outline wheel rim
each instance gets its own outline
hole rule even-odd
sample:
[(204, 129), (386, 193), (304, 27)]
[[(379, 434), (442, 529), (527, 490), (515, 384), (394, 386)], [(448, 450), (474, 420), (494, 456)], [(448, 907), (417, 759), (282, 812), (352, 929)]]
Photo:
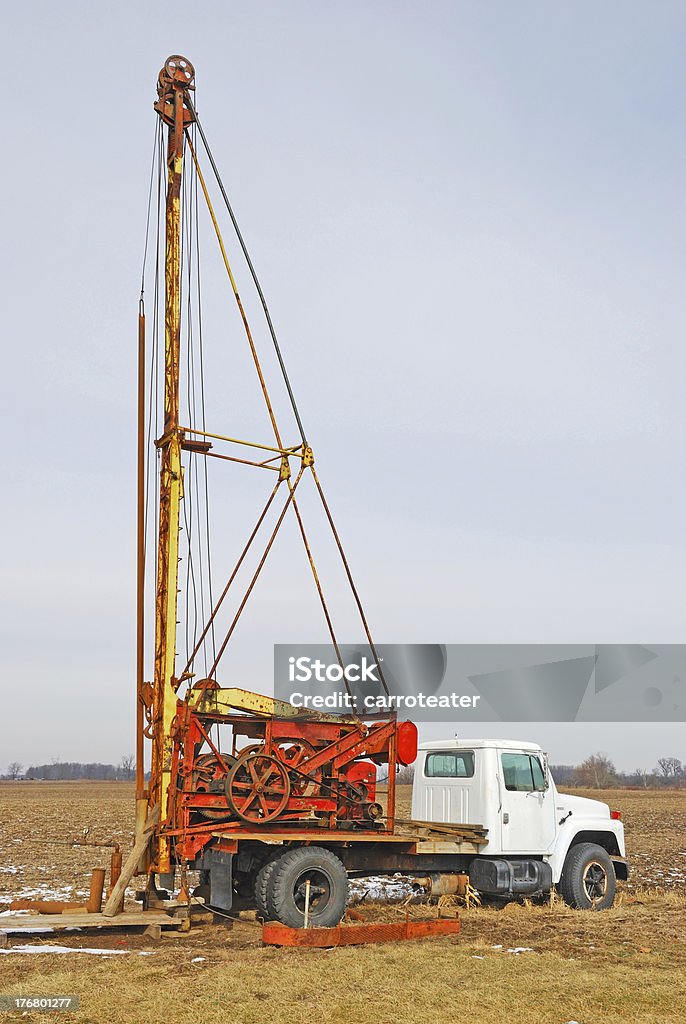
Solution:
[(585, 893), (592, 905), (602, 901), (606, 894), (608, 881), (606, 869), (598, 861), (592, 861), (586, 868), (583, 875), (583, 885)]
[(333, 883), (331, 878), (323, 869), (313, 868), (302, 872), (295, 881), (293, 888), (293, 899), (296, 907), (304, 917), (307, 891), (307, 882), (309, 879), (310, 885), (309, 916), (316, 918), (325, 912), (332, 898), (333, 892)]
[(253, 824), (263, 823), (277, 818), (284, 810), (288, 802), (290, 794), (290, 782), (287, 769), (277, 758), (264, 754), (252, 753), (239, 759), (231, 770), (226, 780), (225, 792), (230, 807), (242, 819)]

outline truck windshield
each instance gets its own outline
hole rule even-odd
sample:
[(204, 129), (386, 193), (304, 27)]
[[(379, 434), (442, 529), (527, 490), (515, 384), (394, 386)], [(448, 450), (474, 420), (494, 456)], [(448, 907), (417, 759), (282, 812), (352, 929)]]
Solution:
[(474, 751), (440, 751), (427, 754), (424, 773), (427, 778), (470, 778), (474, 776)]

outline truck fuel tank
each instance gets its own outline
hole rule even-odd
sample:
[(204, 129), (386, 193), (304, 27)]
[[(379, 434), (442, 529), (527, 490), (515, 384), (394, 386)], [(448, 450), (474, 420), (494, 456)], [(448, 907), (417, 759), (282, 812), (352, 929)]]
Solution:
[(469, 880), (472, 886), (482, 893), (508, 896), (530, 894), (549, 891), (553, 885), (552, 868), (548, 863), (533, 859), (489, 859), (481, 856), (471, 862), (469, 870)]

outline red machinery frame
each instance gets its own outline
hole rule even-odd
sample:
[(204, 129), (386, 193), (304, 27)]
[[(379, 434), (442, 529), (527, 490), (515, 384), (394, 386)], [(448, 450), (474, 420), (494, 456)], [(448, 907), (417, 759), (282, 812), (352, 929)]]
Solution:
[[(411, 763), (416, 756), (417, 730), (412, 722), (346, 719), (337, 722), (239, 714), (221, 714), (198, 711), (185, 700), (179, 700), (172, 730), (173, 739), (168, 814), (159, 831), (173, 840), (175, 862), (193, 861), (206, 845), (224, 834), (228, 839), (251, 833), (294, 831), (304, 827), (336, 832), (365, 829), (379, 835), (393, 832), (395, 816), (395, 778), (397, 765)], [(376, 800), (376, 765), (388, 764), (387, 813)], [(215, 725), (230, 726), (233, 736), (231, 753), (222, 752), (210, 732)], [(242, 738), (254, 742), (239, 747)]]

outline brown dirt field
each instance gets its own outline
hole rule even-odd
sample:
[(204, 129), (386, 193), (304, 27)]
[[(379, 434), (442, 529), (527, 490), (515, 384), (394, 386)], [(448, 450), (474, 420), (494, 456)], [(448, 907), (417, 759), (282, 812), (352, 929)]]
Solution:
[[(58, 944), (75, 949), (71, 954), (12, 954), (0, 956), (0, 994), (79, 994), (82, 1010), (58, 1015), (61, 1021), (150, 1024), (154, 1021), (235, 1024), (273, 1024), (293, 1020), (323, 1024), (416, 1024), (467, 1016), (482, 1024), (625, 1024), (684, 1024), (686, 992), (686, 831), (686, 792), (617, 790), (599, 796), (624, 813), (633, 879), (622, 888), (615, 909), (601, 914), (582, 914), (557, 903), (459, 910), (463, 927), (460, 936), (409, 943), (322, 951), (275, 950), (261, 947), (259, 927), (251, 922), (202, 926), (183, 936), (167, 932), (156, 945), (141, 936), (118, 931), (13, 937), (12, 944)], [(108, 864), (108, 851), (57, 845), (88, 828), (88, 839), (129, 844), (134, 796), (128, 783), (2, 783), (0, 791), (0, 902), (31, 889), (76, 899), (86, 892), (90, 867)], [(363, 906), (366, 920), (397, 920), (403, 911), (395, 905)], [(79, 946), (112, 950), (108, 958), (75, 952)], [(409, 789), (399, 792), (400, 813), (409, 817)], [(411, 907), (412, 917), (436, 914), (435, 907)], [(7, 1014), (5, 1019), (40, 1020), (41, 1014)]]
[[(665, 891), (686, 893), (686, 789), (636, 790), (620, 789), (604, 790), (570, 789), (561, 791), (606, 802), (613, 810), (621, 811), (625, 832), (630, 878), (624, 888), (630, 891), (656, 887)], [(397, 805), (399, 817), (411, 817), (411, 786), (398, 787)]]

